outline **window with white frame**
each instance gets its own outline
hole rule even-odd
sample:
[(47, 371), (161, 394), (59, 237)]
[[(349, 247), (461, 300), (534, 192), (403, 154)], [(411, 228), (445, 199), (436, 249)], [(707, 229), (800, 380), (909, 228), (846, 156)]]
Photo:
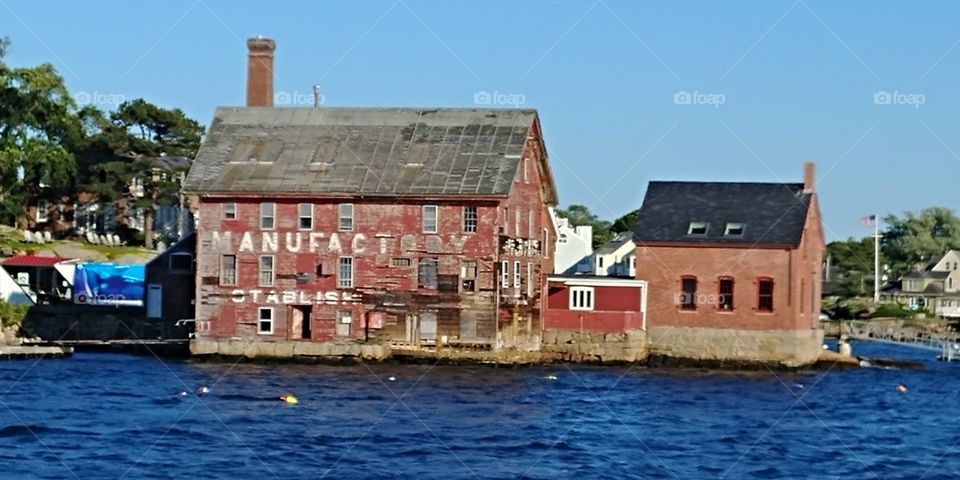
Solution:
[(49, 214), (49, 204), (48, 200), (43, 199), (39, 199), (37, 204), (36, 219), (37, 222), (47, 222)]
[(528, 166), (529, 160), (528, 158), (524, 158), (522, 159), (523, 173), (523, 179), (524, 183), (529, 183), (529, 179)]
[(519, 237), (521, 234), (520, 224), (521, 222), (521, 210), (522, 209), (518, 208), (515, 210), (514, 229), (514, 234)]
[(272, 202), (263, 202), (261, 204), (260, 225), (261, 229), (272, 230), (275, 226), (275, 222), (276, 204)]
[(478, 214), (476, 206), (465, 206), (463, 210), (463, 231), (466, 233), (475, 233), (477, 229)]
[(513, 286), (518, 289), (521, 287), (521, 264), (519, 261), (515, 261), (514, 263), (513, 278), (514, 283)]
[(274, 256), (270, 255), (259, 256), (259, 285), (264, 286), (272, 286), (274, 282)]
[(340, 257), (339, 260), (337, 286), (339, 288), (353, 288), (353, 257)]
[(569, 293), (570, 293), (569, 306), (570, 310), (594, 310), (594, 287), (571, 287)]
[(531, 209), (528, 213), (528, 236), (527, 238), (531, 239), (535, 238), (534, 217), (534, 211)]
[(309, 203), (300, 203), (298, 206), (298, 228), (301, 230), (311, 230), (313, 227), (313, 205)]
[(349, 203), (339, 204), (339, 231), (352, 231), (353, 229), (354, 205)]
[(237, 218), (236, 203), (234, 202), (227, 202), (222, 205), (223, 209), (223, 218), (227, 220), (233, 220)]
[(438, 229), (438, 205), (424, 205), (422, 211), (422, 231), (425, 233), (437, 233)]
[(501, 267), (500, 265), (501, 275), (501, 279), (500, 281), (501, 287), (505, 288), (509, 286), (510, 275), (509, 274), (509, 261), (501, 261)]
[(274, 311), (272, 307), (260, 307), (258, 310), (258, 317), (257, 328), (258, 334), (273, 334), (273, 317)]

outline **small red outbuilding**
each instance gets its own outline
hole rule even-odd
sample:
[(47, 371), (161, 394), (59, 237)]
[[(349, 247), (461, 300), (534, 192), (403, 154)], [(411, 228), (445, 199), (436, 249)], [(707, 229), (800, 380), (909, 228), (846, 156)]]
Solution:
[(647, 281), (628, 278), (597, 276), (575, 275), (571, 276), (552, 276), (548, 278), (548, 295), (544, 329), (590, 330), (611, 333), (620, 333), (625, 331), (646, 328)]

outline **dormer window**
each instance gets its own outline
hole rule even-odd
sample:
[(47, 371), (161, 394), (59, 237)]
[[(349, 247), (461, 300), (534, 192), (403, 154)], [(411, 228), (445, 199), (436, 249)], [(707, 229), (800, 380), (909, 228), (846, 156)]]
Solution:
[(742, 236), (745, 228), (745, 224), (741, 223), (727, 223), (725, 229), (724, 236)]
[(705, 222), (690, 222), (687, 234), (690, 235), (700, 235), (698, 236), (706, 235), (708, 227), (708, 224)]

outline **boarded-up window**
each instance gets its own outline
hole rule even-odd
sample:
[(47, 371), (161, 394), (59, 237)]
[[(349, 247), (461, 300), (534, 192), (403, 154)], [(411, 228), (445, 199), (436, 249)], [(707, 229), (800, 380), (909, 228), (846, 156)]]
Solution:
[(220, 285), (236, 285), (236, 279), (237, 257), (234, 255), (221, 255), (221, 266)]
[(476, 291), (477, 264), (477, 260), (464, 260), (461, 265), (461, 291), (467, 293), (472, 293)]
[(422, 258), (419, 260), (418, 275), (418, 288), (431, 289), (438, 289), (438, 259), (434, 258)]

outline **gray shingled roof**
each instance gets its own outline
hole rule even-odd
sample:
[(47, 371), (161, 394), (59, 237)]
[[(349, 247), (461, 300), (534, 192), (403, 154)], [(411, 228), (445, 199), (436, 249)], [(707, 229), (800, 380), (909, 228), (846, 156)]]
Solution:
[[(634, 230), (634, 240), (639, 243), (662, 243), (780, 245), (792, 247), (799, 245), (812, 195), (803, 193), (803, 184), (783, 183), (739, 183), (650, 181)], [(690, 222), (706, 222), (708, 227), (705, 235), (687, 235)], [(726, 223), (741, 223), (746, 225), (741, 236), (725, 235)]]
[(217, 109), (210, 129), (186, 179), (184, 189), (191, 193), (271, 193), (356, 194), (379, 196), (425, 195), (508, 195), (526, 139), (537, 117), (536, 110), (521, 109), (318, 108), (223, 107)]
[(633, 243), (633, 236), (632, 232), (620, 232), (615, 235), (614, 238), (604, 244), (593, 252), (595, 253), (593, 254), (602, 255), (612, 254), (623, 246), (628, 243)]
[(937, 279), (946, 279), (950, 275), (950, 271), (938, 271), (927, 270), (923, 271), (913, 271), (909, 272), (901, 277), (907, 279), (922, 279), (926, 278)]

